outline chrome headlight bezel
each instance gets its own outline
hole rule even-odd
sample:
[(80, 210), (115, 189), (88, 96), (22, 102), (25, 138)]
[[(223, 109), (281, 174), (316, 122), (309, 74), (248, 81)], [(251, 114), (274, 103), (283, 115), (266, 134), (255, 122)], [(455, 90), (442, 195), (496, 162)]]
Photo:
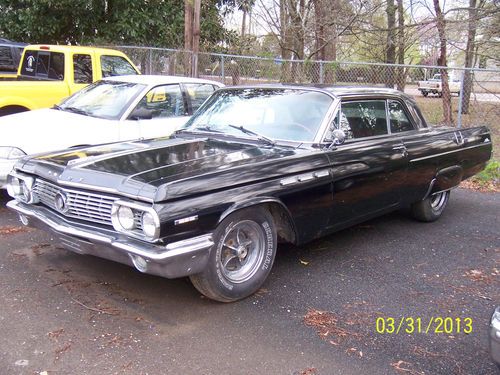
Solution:
[(15, 172), (8, 174), (7, 191), (10, 196), (18, 201), (28, 204), (38, 203), (38, 198), (33, 192), (33, 188), (35, 184), (35, 178), (22, 174)]
[[(160, 220), (158, 214), (153, 207), (139, 203), (123, 200), (118, 200), (113, 203), (111, 210), (111, 219), (114, 229), (118, 232), (123, 233), (129, 236), (151, 242), (158, 240), (160, 233)], [(120, 209), (122, 208), (126, 210), (131, 210), (134, 216), (134, 224), (127, 227), (123, 225), (122, 220), (120, 220)], [(142, 226), (143, 215), (147, 214), (150, 215), (154, 224), (154, 230), (145, 232)], [(141, 228), (138, 228), (136, 220), (141, 222)], [(122, 211), (126, 213), (131, 211)]]

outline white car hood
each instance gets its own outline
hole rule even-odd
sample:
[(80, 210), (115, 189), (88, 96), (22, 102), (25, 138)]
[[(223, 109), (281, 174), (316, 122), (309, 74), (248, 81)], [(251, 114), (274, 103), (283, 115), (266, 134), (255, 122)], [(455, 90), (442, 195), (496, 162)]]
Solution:
[[(53, 109), (41, 109), (0, 117), (0, 128), (2, 132), (0, 139), (0, 146), (11, 146), (19, 148), (28, 154), (57, 150), (74, 146), (108, 142), (107, 132), (111, 131), (116, 134), (114, 138), (118, 138), (118, 121), (106, 120)], [(103, 135), (101, 140), (99, 134)]]

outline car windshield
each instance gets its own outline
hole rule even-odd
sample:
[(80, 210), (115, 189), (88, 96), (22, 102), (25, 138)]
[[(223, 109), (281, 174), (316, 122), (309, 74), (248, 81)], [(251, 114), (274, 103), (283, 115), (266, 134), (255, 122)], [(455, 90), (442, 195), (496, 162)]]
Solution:
[(239, 136), (253, 137), (263, 140), (279, 140), (303, 142), (313, 142), (324, 118), (333, 101), (329, 95), (316, 91), (300, 89), (278, 88), (244, 88), (221, 90), (214, 94), (184, 126), (182, 130), (190, 131), (211, 132), (215, 134), (224, 133)]
[(146, 86), (141, 84), (110, 81), (101, 81), (86, 87), (67, 99), (57, 108), (61, 110), (67, 111), (100, 118), (116, 120), (120, 118), (129, 106), (131, 102), (138, 94), (144, 90)]

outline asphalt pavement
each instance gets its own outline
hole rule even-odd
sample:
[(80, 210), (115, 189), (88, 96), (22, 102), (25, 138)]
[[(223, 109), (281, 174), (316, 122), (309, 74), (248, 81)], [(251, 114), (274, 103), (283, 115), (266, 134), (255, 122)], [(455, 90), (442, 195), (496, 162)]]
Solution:
[(4, 207), (8, 197), (0, 194), (0, 330), (0, 374), (286, 374), (303, 375), (364, 374), (499, 374), (488, 355), (487, 334), (489, 319), (495, 306), (500, 304), (500, 195), (459, 189), (453, 192), (444, 216), (436, 223), (418, 223), (405, 212), (396, 212), (340, 232), (300, 247), (281, 244), (271, 276), (258, 293), (240, 302), (228, 304), (216, 303), (201, 296), (186, 279), (169, 280), (142, 274), (132, 268), (94, 257), (78, 255), (57, 247), (46, 233), (21, 227), (15, 215)]

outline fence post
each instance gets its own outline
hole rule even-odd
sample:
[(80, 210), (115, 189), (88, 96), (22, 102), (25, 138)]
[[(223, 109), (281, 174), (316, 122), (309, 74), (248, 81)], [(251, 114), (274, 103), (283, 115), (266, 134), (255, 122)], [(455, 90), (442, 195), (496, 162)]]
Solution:
[(149, 48), (149, 74), (153, 74), (152, 67), (152, 48)]
[(462, 104), (464, 92), (464, 86), (466, 70), (464, 69), (462, 72), (460, 87), (459, 96), (458, 110), (457, 127), (461, 129), (462, 123)]
[(220, 56), (221, 60), (221, 73), (222, 81), (225, 85), (225, 73), (224, 60), (224, 56), (222, 55)]
[(323, 84), (324, 82), (324, 70), (323, 61), (320, 61), (320, 77), (319, 81), (321, 81), (318, 83)]

